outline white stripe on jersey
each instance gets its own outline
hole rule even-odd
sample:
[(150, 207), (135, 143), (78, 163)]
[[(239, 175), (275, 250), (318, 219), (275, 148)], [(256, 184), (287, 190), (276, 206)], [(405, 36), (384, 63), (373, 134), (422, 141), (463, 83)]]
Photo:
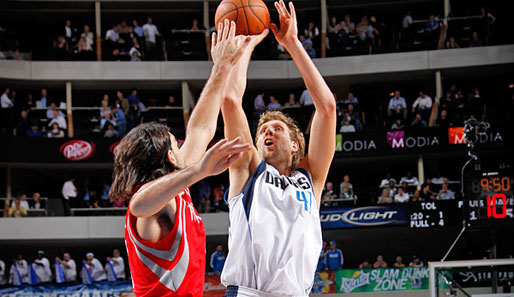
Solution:
[(271, 165), (261, 162), (247, 184), (243, 192), (229, 200), (229, 251), (221, 277), (222, 283), (226, 286), (231, 285), (242, 286), (274, 294), (289, 296), (304, 296), (309, 294), (313, 283), (315, 271), (322, 246), (322, 238), (319, 212), (308, 173), (302, 169), (292, 172), (290, 177), (282, 175)]

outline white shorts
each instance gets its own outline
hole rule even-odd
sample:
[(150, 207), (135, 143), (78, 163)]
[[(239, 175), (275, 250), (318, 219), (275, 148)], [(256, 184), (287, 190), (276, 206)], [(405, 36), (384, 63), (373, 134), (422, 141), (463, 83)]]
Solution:
[[(278, 295), (270, 293), (259, 291), (255, 289), (246, 287), (229, 285), (226, 290), (224, 297), (286, 297), (283, 295)], [(307, 297), (307, 295), (305, 296), (286, 296), (289, 297)]]

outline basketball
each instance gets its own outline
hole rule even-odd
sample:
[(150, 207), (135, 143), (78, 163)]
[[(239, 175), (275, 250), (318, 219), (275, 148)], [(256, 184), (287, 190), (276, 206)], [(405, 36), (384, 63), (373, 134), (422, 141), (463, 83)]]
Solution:
[(270, 17), (268, 9), (262, 0), (242, 0), (238, 1), (234, 0), (222, 0), (217, 9), (215, 15), (215, 24), (217, 29), (219, 22), (223, 22), (227, 19), (236, 23), (236, 35), (255, 35), (259, 34), (267, 28), (269, 28), (270, 22)]

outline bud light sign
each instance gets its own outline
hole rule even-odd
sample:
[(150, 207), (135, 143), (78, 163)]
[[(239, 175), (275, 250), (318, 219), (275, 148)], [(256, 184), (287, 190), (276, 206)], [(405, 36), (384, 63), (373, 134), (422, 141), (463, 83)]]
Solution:
[(356, 227), (375, 227), (387, 225), (407, 225), (409, 221), (409, 209), (407, 205), (390, 205), (386, 206), (374, 206), (362, 207), (344, 208), (322, 209), (320, 215), (321, 224), (323, 229), (330, 229)]

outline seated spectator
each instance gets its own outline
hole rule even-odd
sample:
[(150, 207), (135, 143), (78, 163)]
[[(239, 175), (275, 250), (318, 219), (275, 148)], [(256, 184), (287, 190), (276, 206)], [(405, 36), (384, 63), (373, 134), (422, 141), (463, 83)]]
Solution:
[(110, 112), (110, 108), (108, 112), (105, 112), (104, 116), (100, 121), (100, 128), (101, 130), (108, 129), (108, 126), (105, 124), (109, 123), (113, 125), (114, 126), (116, 126), (116, 122), (113, 120), (111, 110)]
[(61, 129), (60, 128), (58, 123), (57, 122), (53, 122), (51, 127), (52, 128), (48, 130), (47, 134), (47, 138), (61, 138), (65, 137), (64, 131)]
[(87, 44), (86, 50), (89, 51), (93, 51), (94, 38), (94, 34), (90, 31), (90, 27), (88, 25), (84, 25), (83, 30), (83, 31), (81, 34), (81, 38), (84, 38)]
[(354, 34), (356, 29), (355, 23), (351, 21), (351, 16), (348, 14), (347, 13), (344, 17), (344, 19), (341, 23), (341, 25), (346, 35)]
[(387, 188), (386, 188), (389, 192), (389, 198), (390, 196), (392, 200), (395, 196), (396, 192), (396, 182), (395, 184), (394, 180), (390, 180), (390, 181)]
[(267, 109), (269, 111), (277, 110), (281, 110), (282, 108), (282, 106), (274, 96), (270, 95), (269, 98), (270, 103), (268, 104)]
[[(142, 56), (141, 51), (137, 37), (133, 37), (131, 40), (132, 45), (130, 49), (129, 54), (131, 58), (131, 61), (140, 61)], [(138, 59), (134, 60), (134, 58), (135, 57)]]
[(446, 41), (445, 48), (448, 49), (453, 49), (460, 48), (459, 44), (457, 42), (453, 36), (452, 36)]
[(443, 184), (445, 178), (443, 177), (442, 176), (440, 172), (436, 172), (435, 177), (432, 178), (432, 183), (437, 184)]
[(403, 191), (405, 190), (401, 187), (397, 189), (398, 193), (394, 196), (394, 202), (397, 203), (404, 203), (409, 202), (409, 195)]
[(366, 259), (361, 263), (359, 265), (359, 269), (368, 269), (372, 268), (368, 259)]
[(447, 184), (443, 184), (437, 196), (437, 200), (448, 200), (455, 199), (455, 193), (449, 189)]
[(120, 38), (119, 34), (119, 30), (118, 26), (113, 24), (112, 29), (110, 29), (106, 32), (105, 39), (107, 41), (113, 46), (117, 43), (119, 42)]
[(350, 193), (352, 196), (354, 192), (353, 190), (353, 186), (350, 182), (350, 178), (349, 175), (344, 175), (343, 180), (340, 184), (340, 193), (343, 193), (343, 189), (346, 188), (347, 188), (349, 193)]
[(342, 102), (345, 104), (358, 104), (359, 102), (357, 97), (354, 97), (354, 95), (351, 91), (350, 93), (349, 91), (347, 99), (346, 99)]
[(304, 30), (304, 35), (306, 39), (315, 40), (313, 39), (317, 38), (320, 34), (318, 27), (314, 25), (314, 21), (313, 23), (312, 21), (308, 23), (308, 27)]
[(51, 102), (46, 112), (46, 115), (48, 119), (53, 119), (54, 117), (54, 111), (58, 111), (58, 112), (61, 117), (65, 117), (64, 113), (63, 113), (59, 110), (57, 108), (56, 104), (53, 102)]
[(443, 127), (443, 128), (452, 126), (451, 125), (451, 122), (448, 117), (447, 111), (444, 109), (442, 109), (440, 114), (436, 122), (436, 125), (439, 127)]
[(480, 47), (484, 45), (484, 44), (483, 40), (479, 38), (478, 34), (475, 30), (472, 34), (472, 37), (469, 44), (470, 47)]
[(419, 113), (417, 113), (414, 120), (411, 123), (411, 127), (414, 128), (419, 129), (427, 127), (427, 122), (424, 120), (423, 119), (421, 114)]
[(123, 111), (120, 107), (120, 104), (115, 104), (114, 108), (113, 108), (112, 112), (114, 116), (113, 120), (115, 121), (117, 129), (118, 134), (122, 137), (125, 135), (127, 128), (127, 124), (126, 117)]
[[(17, 198), (20, 202), (20, 205), (27, 210), (30, 208), (29, 205), (28, 200), (27, 202), (27, 197), (25, 193), (21, 192), (22, 193), (19, 193)], [(16, 200), (13, 200), (11, 203), (11, 207), (15, 206)]]
[(404, 193), (406, 193), (410, 196), (411, 195), (413, 195), (413, 191), (410, 189), (414, 188), (412, 187), (409, 188), (408, 183), (404, 181), (402, 182), (400, 187), (402, 188)]
[(381, 181), (380, 186), (381, 187), (387, 186), (392, 179), (396, 185), (396, 180), (391, 177), (391, 173), (387, 172), (389, 173), (386, 173), (386, 178)]
[(411, 184), (418, 185), (419, 183), (417, 177), (413, 176), (412, 171), (408, 171), (406, 176), (401, 178), (400, 183), (406, 182), (407, 184)]
[(36, 122), (32, 122), (29, 130), (27, 130), (26, 135), (30, 137), (44, 137), (40, 130), (39, 132), (39, 127), (37, 123)]
[(378, 198), (377, 204), (391, 204), (392, 202), (392, 200), (390, 196), (389, 195), (389, 191), (388, 189), (384, 189), (383, 188), (382, 193)]
[(413, 259), (409, 264), (410, 267), (420, 267), (424, 266), (423, 260), (422, 262), (415, 254), (413, 257)]
[(435, 190), (435, 186), (432, 182), (431, 178), (426, 178), (424, 183), (421, 186), (421, 188), (423, 188), (427, 185), (429, 186), (430, 190), (430, 191), (434, 192)]
[(435, 197), (433, 193), (430, 188), (430, 185), (426, 184), (422, 188), (419, 194), (418, 201), (424, 201), (435, 200)]
[(75, 54), (79, 55), (78, 56), (78, 59), (83, 60), (91, 60), (93, 56), (92, 55), (93, 53), (91, 45), (87, 40), (86, 37), (81, 37), (76, 47)]
[(35, 102), (33, 100), (33, 96), (30, 92), (28, 95), (27, 93), (27, 100), (24, 104), (22, 108), (24, 110), (30, 111), (30, 109), (35, 107)]
[(223, 200), (225, 191), (225, 186), (222, 184), (218, 184), (213, 190), (213, 199), (212, 204), (217, 212), (221, 211), (221, 209), (224, 204)]
[(113, 122), (107, 122), (107, 128), (104, 134), (104, 137), (109, 138), (118, 138), (119, 136), (119, 134), (117, 130), (115, 129), (113, 124), (111, 123)]
[(50, 127), (52, 127), (53, 123), (57, 123), (60, 129), (66, 130), (67, 128), (67, 124), (65, 118), (61, 116), (57, 110), (54, 111), (54, 116), (53, 118), (48, 125)]
[(350, 118), (350, 123), (354, 126), (356, 131), (359, 131), (360, 129), (360, 122), (361, 124), (360, 116), (359, 112), (355, 110), (355, 108), (353, 104), (348, 104), (347, 109), (347, 110), (343, 112), (343, 118), (348, 117)]
[(110, 187), (110, 182), (106, 180), (107, 181), (104, 181), (102, 188), (102, 193), (100, 197), (100, 206), (103, 207), (111, 207), (111, 202), (109, 197), (109, 193), (111, 186)]
[(361, 41), (366, 43), (368, 44), (372, 44), (373, 42), (373, 34), (377, 34), (378, 36), (378, 30), (377, 30), (370, 25), (367, 16), (362, 16), (361, 21), (357, 26), (356, 30), (359, 37)]
[(18, 217), (23, 217), (27, 216), (27, 209), (22, 206), (21, 207), (21, 203), (20, 199), (16, 199), (14, 202), (14, 206), (10, 207), (8, 213), (9, 217), (20, 218)]
[(30, 204), (30, 209), (44, 209), (46, 208), (45, 201), (42, 201), (40, 198), (40, 193), (36, 192), (34, 194), (33, 192), (32, 200)]
[(289, 95), (289, 99), (288, 100), (285, 104), (286, 107), (298, 107), (300, 106), (298, 102), (295, 99), (295, 95), (294, 93), (290, 93)]
[(405, 267), (406, 266), (403, 262), (403, 260), (402, 256), (398, 255), (395, 260), (395, 261), (393, 265), (393, 267), (397, 268), (401, 267)]
[(25, 136), (27, 132), (30, 128), (30, 123), (28, 119), (28, 111), (26, 110), (22, 110), (20, 114), (20, 117), (16, 125), (16, 136)]
[(308, 54), (310, 58), (316, 58), (316, 51), (313, 47), (313, 44), (311, 39), (306, 39), (302, 34), (300, 37), (300, 41), (301, 41), (304, 48)]
[(452, 100), (452, 93), (450, 92), (446, 92), (445, 95), (445, 97), (442, 97), (439, 102), (439, 108), (442, 112), (443, 109), (449, 110), (447, 109), (450, 109), (453, 103)]
[(102, 265), (99, 260), (95, 258), (93, 253), (89, 252), (87, 255), (87, 260), (83, 260), (83, 268), (81, 272), (82, 283), (89, 283), (90, 277), (94, 282), (99, 281), (106, 280), (107, 278), (106, 274)]
[(349, 116), (348, 118), (347, 116), (344, 120), (343, 124), (340, 129), (340, 133), (351, 133), (356, 132), (355, 126), (351, 124)]
[(378, 254), (375, 263), (373, 264), (373, 268), (387, 268), (388, 266), (387, 262), (386, 261), (385, 262), (382, 254)]
[(424, 118), (422, 119), (427, 119), (430, 114), (432, 105), (432, 101), (431, 97), (428, 96), (422, 91), (419, 92), (419, 97), (415, 100), (412, 106), (412, 113), (419, 113)]
[(400, 119), (396, 119), (394, 123), (391, 126), (391, 130), (401, 130), (405, 129), (405, 125), (404, 125), (402, 120)]
[(342, 191), (339, 196), (340, 199), (351, 199), (353, 198), (353, 194), (349, 192), (349, 189), (345, 187), (345, 188), (342, 189)]
[(396, 90), (395, 93), (394, 97), (391, 98), (389, 102), (388, 109), (388, 116), (394, 118), (394, 119), (401, 118), (406, 119), (407, 117), (407, 107), (406, 103), (405, 98), (400, 96), (400, 91)]
[(191, 32), (196, 32), (200, 31), (200, 30), (198, 26), (198, 19), (194, 18), (192, 21), (192, 25), (190, 29)]
[(336, 245), (336, 241), (332, 240), (330, 243), (330, 248), (327, 253), (326, 260), (326, 266), (328, 270), (333, 270), (333, 271), (341, 269), (343, 269), (344, 258), (341, 249), (337, 249)]
[(334, 199), (335, 199), (339, 196), (335, 192), (333, 188), (333, 183), (331, 182), (327, 182), (324, 190), (322, 194), (322, 201), (328, 201)]

